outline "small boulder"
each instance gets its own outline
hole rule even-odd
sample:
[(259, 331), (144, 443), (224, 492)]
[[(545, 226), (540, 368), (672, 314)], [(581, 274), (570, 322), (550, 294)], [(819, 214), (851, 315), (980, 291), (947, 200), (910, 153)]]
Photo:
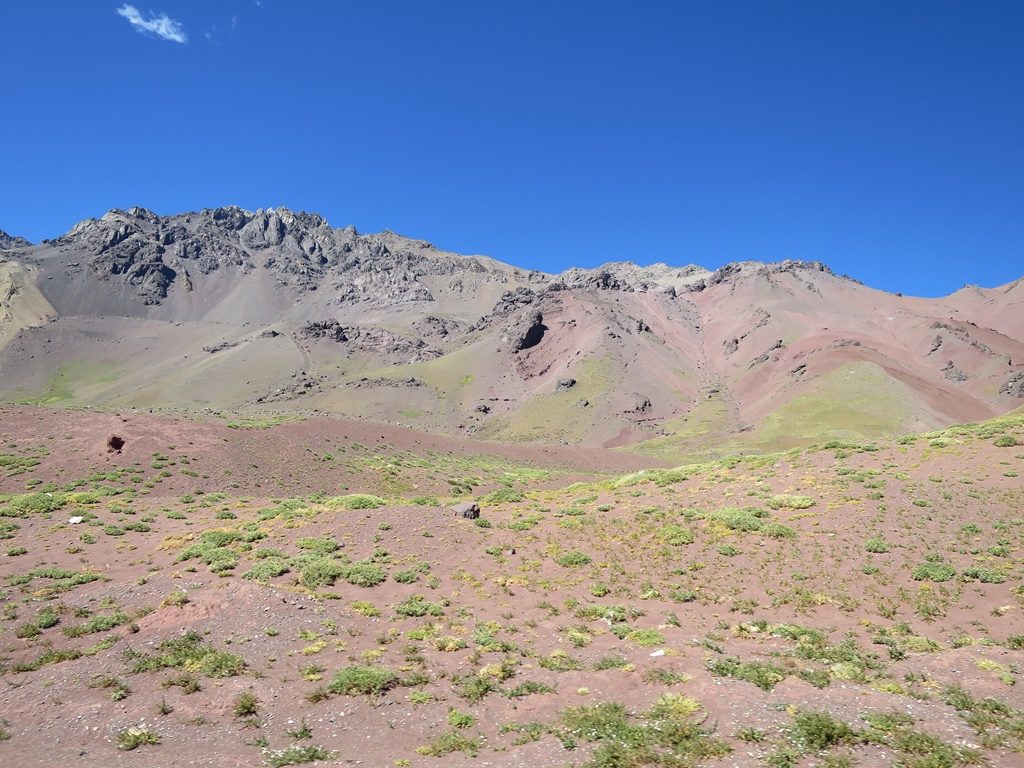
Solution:
[(109, 453), (120, 453), (125, 444), (125, 440), (119, 436), (115, 435), (111, 435), (107, 441), (107, 449)]
[(474, 502), (465, 502), (453, 506), (452, 509), (456, 516), (465, 519), (476, 519), (480, 517), (480, 509), (478, 504)]
[(490, 407), (485, 404), (480, 404), (475, 407), (475, 411), (484, 414), (490, 413)]
[(556, 392), (565, 391), (575, 386), (577, 382), (574, 378), (565, 378), (561, 379), (558, 379), (556, 386)]

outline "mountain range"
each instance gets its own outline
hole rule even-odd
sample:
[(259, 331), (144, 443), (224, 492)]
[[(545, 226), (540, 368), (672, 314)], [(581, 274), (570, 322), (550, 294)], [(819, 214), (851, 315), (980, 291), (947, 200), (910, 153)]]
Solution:
[(638, 265), (624, 261), (554, 274), (522, 269), (482, 256), (462, 256), (395, 233), (363, 234), (352, 227), (332, 228), (320, 215), (277, 208), (252, 212), (233, 206), (165, 216), (140, 208), (110, 211), (38, 246), (0, 231), (0, 399), (10, 402), (254, 414), (327, 413), (406, 425), (417, 429), (494, 440), (577, 444), (618, 448), (669, 461), (802, 446), (827, 439), (864, 441), (997, 416), (1024, 403), (1024, 280), (993, 288), (966, 287), (941, 299), (916, 298), (874, 290), (817, 262), (737, 262), (713, 271), (697, 266)]

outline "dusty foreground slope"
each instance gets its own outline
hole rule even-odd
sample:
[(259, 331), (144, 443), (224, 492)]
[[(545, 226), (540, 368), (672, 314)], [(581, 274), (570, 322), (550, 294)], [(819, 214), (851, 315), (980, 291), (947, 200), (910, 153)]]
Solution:
[[(1022, 581), (1024, 414), (886, 444), (833, 443), (772, 456), (597, 476), (598, 463), (485, 454), (478, 446), (407, 444), (396, 434), (342, 439), (318, 422), (238, 429), (141, 417), (8, 408), (1, 412), (0, 605), (0, 764), (7, 766), (279, 766), (306, 763), (381, 766), (562, 766), (1021, 765), (1024, 738)], [(480, 519), (457, 518), (449, 503), (479, 500)], [(128, 440), (121, 454), (106, 454), (103, 443), (115, 429)], [(277, 472), (250, 467), (277, 455)]]
[(625, 261), (553, 275), (524, 270), (481, 256), (460, 256), (393, 233), (371, 234), (331, 227), (317, 214), (225, 207), (163, 217), (138, 207), (83, 222), (61, 237), (36, 246), (13, 241), (0, 245), (0, 398), (9, 402), (268, 413), (328, 413), (410, 426), (425, 431), (508, 441), (617, 447), (674, 462), (809, 445), (827, 439), (876, 439), (993, 417), (1024, 403), (1024, 281), (992, 289), (966, 288), (942, 299), (918, 299), (873, 290), (816, 262), (734, 263), (713, 272), (699, 267), (639, 266)]

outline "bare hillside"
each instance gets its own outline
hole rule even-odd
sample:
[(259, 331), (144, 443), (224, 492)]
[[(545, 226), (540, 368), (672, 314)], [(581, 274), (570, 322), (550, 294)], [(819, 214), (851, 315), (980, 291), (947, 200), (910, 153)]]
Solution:
[(80, 223), (63, 236), (36, 246), (10, 239), (0, 263), (0, 397), (13, 402), (264, 413), (328, 413), (410, 426), (421, 430), (502, 440), (618, 447), (670, 460), (806, 445), (822, 438), (876, 438), (990, 417), (1018, 406), (1024, 397), (1024, 317), (1021, 281), (994, 290), (969, 287), (942, 299), (913, 298), (876, 291), (813, 262), (735, 263), (716, 270), (620, 262), (553, 275), (515, 268), (482, 256), (459, 256), (393, 233), (369, 234), (329, 226), (320, 216), (281, 209), (251, 212), (229, 207), (168, 216), (136, 208)]

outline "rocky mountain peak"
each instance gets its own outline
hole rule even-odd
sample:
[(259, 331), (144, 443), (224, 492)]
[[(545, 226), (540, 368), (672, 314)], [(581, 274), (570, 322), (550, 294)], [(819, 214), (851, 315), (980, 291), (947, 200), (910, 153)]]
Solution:
[(112, 214), (125, 216), (131, 218), (151, 222), (156, 221), (159, 217), (151, 210), (138, 206), (134, 206), (125, 211), (119, 211), (115, 210), (108, 212), (108, 216)]
[[(799, 277), (806, 282), (809, 288), (816, 289), (810, 278), (816, 273), (835, 277), (835, 273), (826, 265), (819, 261), (805, 261), (788, 259), (778, 262), (746, 261), (732, 262), (724, 265), (713, 272), (694, 280), (686, 286), (686, 290), (698, 292), (710, 287), (726, 283), (734, 284), (745, 279), (762, 279), (787, 273)], [(844, 276), (839, 279), (849, 279)]]
[(257, 210), (240, 230), (240, 241), (245, 245), (256, 248), (263, 248), (281, 245), (290, 237), (289, 244), (311, 254), (321, 249), (326, 245), (325, 240), (335, 238), (335, 233), (323, 217), (316, 213), (294, 212), (286, 208), (269, 208)]
[(647, 266), (642, 266), (632, 262), (611, 262), (592, 269), (571, 268), (554, 277), (551, 285), (554, 290), (575, 289), (645, 291), (661, 291), (673, 293), (711, 274), (707, 269), (693, 264), (682, 267), (672, 267), (660, 262)]
[(355, 227), (333, 228), (321, 214), (276, 206), (250, 211), (234, 205), (163, 216), (138, 205), (124, 210), (112, 209), (101, 217), (82, 221), (50, 245), (101, 280), (122, 281), (148, 305), (161, 304), (176, 285), (186, 292), (203, 291), (201, 276), (233, 269), (238, 279), (257, 273), (275, 286), (273, 290), (320, 291), (336, 306), (365, 301), (378, 306), (435, 301), (437, 291), (460, 295), (483, 278), (500, 291), (527, 284), (549, 290), (656, 292), (669, 296), (700, 291), (722, 283), (786, 273), (795, 274), (814, 291), (812, 273), (833, 273), (820, 262), (785, 261), (772, 264), (751, 261), (730, 263), (713, 272), (695, 264), (676, 267), (660, 261), (646, 266), (626, 261), (609, 262), (593, 269), (572, 268), (556, 275), (519, 269), (486, 257), (462, 256), (438, 250), (431, 243), (390, 232), (361, 235)]
[(708, 282), (712, 285), (722, 282), (729, 278), (740, 275), (759, 276), (766, 276), (783, 273), (818, 272), (830, 275), (834, 274), (828, 266), (819, 261), (807, 261), (789, 259), (778, 262), (744, 261), (728, 263), (714, 272)]
[(32, 245), (30, 241), (20, 236), (13, 236), (0, 229), (0, 250), (7, 250), (28, 247)]
[(391, 233), (361, 235), (354, 227), (332, 228), (321, 214), (276, 207), (249, 211), (234, 205), (164, 216), (141, 207), (111, 210), (98, 219), (86, 219), (52, 242), (57, 252), (69, 254), (64, 259), (103, 280), (124, 281), (148, 305), (161, 304), (176, 284), (186, 291), (203, 290), (199, 276), (234, 269), (240, 278), (256, 273), (276, 284), (274, 290), (325, 291), (337, 305), (365, 301), (380, 305), (433, 300), (432, 292), (421, 278), (469, 273), (488, 275), (501, 283), (516, 270), (486, 258), (460, 256), (435, 250), (432, 244)]

